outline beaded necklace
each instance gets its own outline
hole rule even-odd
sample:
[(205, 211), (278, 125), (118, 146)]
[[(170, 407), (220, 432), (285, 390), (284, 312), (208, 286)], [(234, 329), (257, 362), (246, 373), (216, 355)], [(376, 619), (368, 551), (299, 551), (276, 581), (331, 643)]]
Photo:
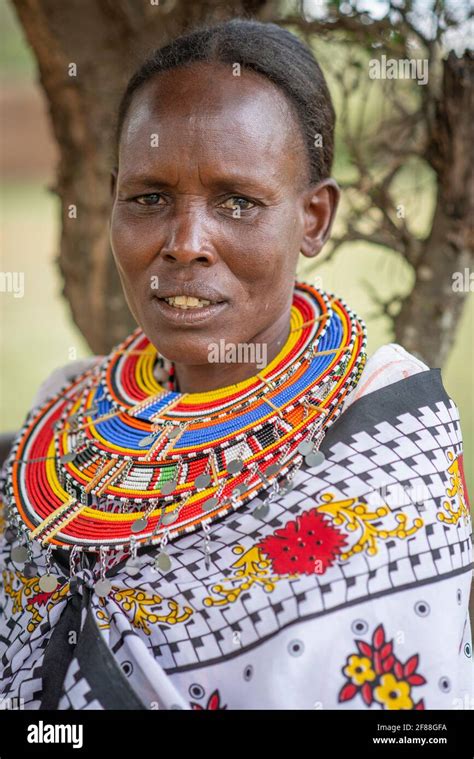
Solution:
[[(275, 498), (289, 491), (297, 470), (304, 464), (313, 468), (325, 461), (319, 446), (328, 428), (339, 417), (345, 397), (357, 385), (366, 360), (366, 326), (342, 300), (303, 282), (295, 282), (289, 336), (279, 354), (259, 373), (239, 383), (203, 393), (180, 393), (175, 390), (174, 366), (162, 358), (139, 327), (93, 367), (68, 384), (41, 407), (31, 411), (11, 451), (7, 465), (7, 489), (10, 525), (15, 526), (21, 544), (12, 550), (12, 558), (34, 572), (32, 541), (37, 540), (46, 550), (46, 574), (40, 578), (40, 588), (51, 593), (58, 581), (50, 571), (51, 553), (57, 546), (72, 551), (71, 561), (84, 552), (99, 553), (102, 575), (95, 588), (99, 595), (107, 595), (111, 586), (104, 573), (106, 555), (125, 552), (131, 555), (126, 567), (134, 573), (138, 547), (159, 544), (155, 567), (166, 572), (172, 564), (166, 546), (169, 541), (202, 527), (206, 542), (206, 566), (209, 550), (209, 525), (267, 490), (266, 498), (251, 513), (263, 520)], [(155, 368), (160, 365), (170, 371), (165, 386), (156, 379)]]

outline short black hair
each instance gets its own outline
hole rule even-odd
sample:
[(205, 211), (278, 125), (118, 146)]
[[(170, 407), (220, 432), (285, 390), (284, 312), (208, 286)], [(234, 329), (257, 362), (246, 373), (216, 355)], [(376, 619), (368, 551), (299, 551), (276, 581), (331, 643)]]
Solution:
[(227, 64), (240, 64), (243, 69), (250, 69), (266, 77), (283, 91), (293, 108), (299, 121), (308, 155), (310, 182), (316, 183), (330, 176), (333, 157), (335, 114), (330, 94), (323, 74), (310, 48), (287, 30), (275, 24), (237, 18), (210, 26), (204, 26), (177, 38), (165, 46), (156, 50), (147, 58), (130, 79), (120, 102), (115, 136), (117, 153), (124, 121), (136, 91), (157, 74), (196, 62), (213, 62)]

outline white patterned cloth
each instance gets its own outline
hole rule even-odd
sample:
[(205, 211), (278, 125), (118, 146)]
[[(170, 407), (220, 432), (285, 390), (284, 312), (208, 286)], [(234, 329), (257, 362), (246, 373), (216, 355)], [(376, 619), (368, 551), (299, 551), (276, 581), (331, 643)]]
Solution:
[[(356, 389), (346, 399), (343, 413), (329, 430), (321, 446), (327, 460), (318, 466), (297, 471), (294, 490), (275, 499), (265, 520), (252, 515), (257, 498), (211, 525), (211, 567), (207, 570), (202, 531), (180, 537), (170, 543), (171, 569), (165, 573), (154, 569), (155, 546), (139, 550), (140, 569), (131, 577), (120, 559), (109, 565), (110, 595), (102, 599), (92, 591), (99, 574), (93, 564), (81, 570), (77, 589), (70, 588), (67, 553), (54, 564), (61, 581), (54, 593), (42, 593), (37, 578), (25, 578), (10, 558), (12, 543), (0, 539), (3, 579), (0, 589), (0, 692), (4, 698), (21, 699), (25, 709), (449, 709), (474, 708), (471, 630), (468, 611), (472, 572), (471, 520), (462, 462), (462, 438), (457, 407), (444, 389), (439, 369), (431, 369), (393, 342), (380, 348), (368, 359)], [(37, 406), (94, 361), (95, 357), (59, 368), (41, 386), (32, 404)], [(44, 556), (38, 546), (35, 559), (44, 571)]]

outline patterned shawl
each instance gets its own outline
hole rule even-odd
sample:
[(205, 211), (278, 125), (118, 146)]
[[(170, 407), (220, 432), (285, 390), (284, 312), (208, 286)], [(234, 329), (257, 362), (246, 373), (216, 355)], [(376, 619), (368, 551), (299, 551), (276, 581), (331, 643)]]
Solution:
[[(10, 559), (12, 544), (0, 539), (3, 580), (0, 589), (0, 689), (3, 699), (21, 699), (25, 709), (443, 709), (472, 708), (474, 697), (468, 603), (472, 578), (471, 525), (464, 471), (458, 408), (445, 392), (439, 368), (418, 372), (354, 398), (328, 432), (321, 447), (327, 459), (317, 467), (299, 469), (293, 491), (274, 500), (264, 520), (253, 516), (256, 498), (211, 526), (211, 567), (207, 570), (201, 532), (180, 537), (170, 544), (172, 567), (166, 574), (153, 568), (157, 546), (139, 549), (140, 571), (130, 577), (120, 556), (107, 574), (114, 588), (106, 599), (92, 592), (98, 576), (93, 556), (85, 556), (78, 586), (71, 592), (67, 551), (55, 551), (55, 571), (61, 575), (59, 587), (52, 593), (40, 592), (37, 577), (26, 578)], [(44, 555), (36, 543), (35, 562), (44, 571)], [(371, 370), (369, 360), (361, 379), (362, 385)]]

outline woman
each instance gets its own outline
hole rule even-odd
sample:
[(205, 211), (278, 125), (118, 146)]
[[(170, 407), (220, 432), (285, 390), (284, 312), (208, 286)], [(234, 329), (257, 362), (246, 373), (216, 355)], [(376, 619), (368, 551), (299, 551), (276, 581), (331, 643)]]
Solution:
[(111, 244), (128, 303), (139, 327), (109, 354), (56, 371), (42, 388), (14, 445), (4, 472), (5, 534), (1, 549), (4, 565), (0, 644), (3, 698), (22, 698), (27, 709), (453, 709), (473, 697), (468, 602), (471, 579), (470, 526), (458, 410), (443, 387), (439, 369), (431, 369), (395, 343), (381, 347), (367, 361), (365, 324), (340, 298), (294, 279), (299, 254), (315, 258), (328, 238), (338, 201), (338, 187), (331, 177), (334, 113), (323, 75), (309, 50), (291, 34), (271, 24), (235, 20), (179, 38), (147, 60), (129, 82), (119, 110), (117, 164), (112, 176)]

